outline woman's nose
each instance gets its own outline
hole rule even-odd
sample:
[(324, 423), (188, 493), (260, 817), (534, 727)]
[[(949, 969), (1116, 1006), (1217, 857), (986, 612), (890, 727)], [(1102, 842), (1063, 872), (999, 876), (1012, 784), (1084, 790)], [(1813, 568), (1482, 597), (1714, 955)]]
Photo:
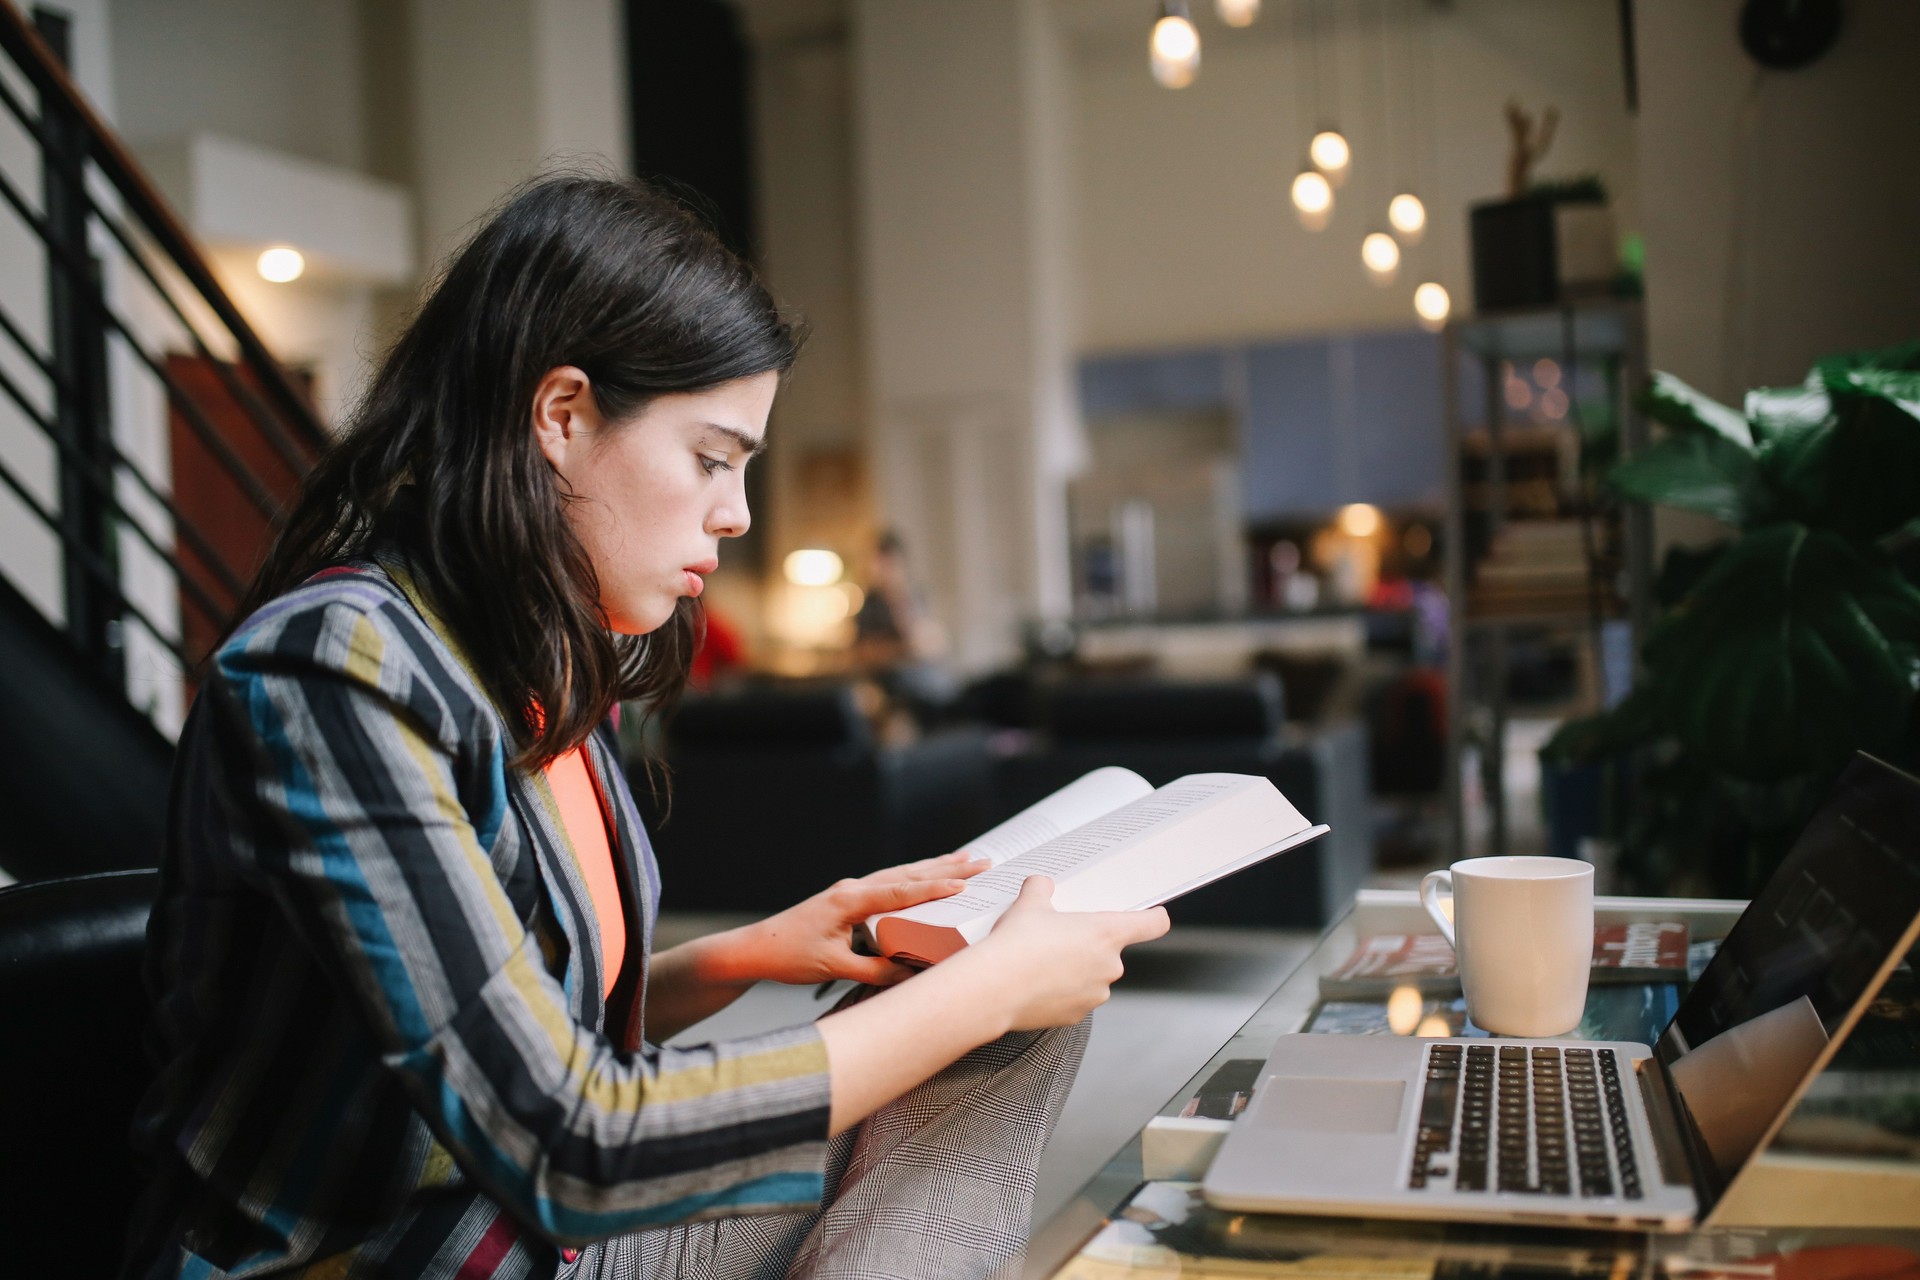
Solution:
[(750, 529), (751, 515), (745, 498), (742, 494), (736, 498), (715, 507), (709, 517), (708, 531), (717, 537), (740, 537)]

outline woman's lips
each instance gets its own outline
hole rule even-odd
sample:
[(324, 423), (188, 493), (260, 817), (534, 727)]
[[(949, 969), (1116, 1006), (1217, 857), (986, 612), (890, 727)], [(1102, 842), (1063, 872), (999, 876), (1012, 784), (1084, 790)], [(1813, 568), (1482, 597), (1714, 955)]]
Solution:
[(698, 597), (704, 589), (704, 576), (717, 570), (719, 563), (717, 558), (711, 558), (700, 562), (683, 567), (684, 591), (687, 596)]

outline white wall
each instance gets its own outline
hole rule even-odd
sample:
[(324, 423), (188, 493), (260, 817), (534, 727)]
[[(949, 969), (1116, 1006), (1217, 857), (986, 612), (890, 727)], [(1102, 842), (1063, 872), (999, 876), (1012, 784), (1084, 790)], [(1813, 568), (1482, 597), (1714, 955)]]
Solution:
[(1920, 338), (1920, 111), (1914, 104), (1914, 65), (1920, 54), (1920, 7), (1907, 0), (1848, 0), (1840, 38), (1824, 59), (1801, 71), (1764, 71), (1740, 49), (1735, 34), (1739, 0), (1638, 5), (1642, 108), (1637, 131), (1644, 187), (1650, 354), (1654, 364), (1734, 403), (1749, 386), (1798, 381), (1818, 356)]
[(359, 48), (360, 24), (356, 0), (109, 0), (117, 49), (114, 79), (124, 133), (135, 142), (213, 131), (312, 159), (357, 169), (365, 159), (364, 95)]
[[(1354, 165), (1327, 230), (1312, 234), (1299, 225), (1288, 196), (1310, 134), (1299, 79), (1307, 70), (1288, 3), (1269, 2), (1255, 27), (1235, 32), (1209, 20), (1207, 5), (1197, 5), (1204, 55), (1196, 82), (1182, 91), (1163, 90), (1146, 73), (1146, 18), (1127, 10), (1129, 21), (1113, 26), (1108, 7), (1067, 11), (1078, 24), (1079, 329), (1086, 352), (1176, 346), (1221, 340), (1403, 326), (1412, 320), (1411, 291), (1422, 278), (1439, 279), (1463, 309), (1470, 304), (1465, 210), (1471, 202), (1504, 195), (1508, 135), (1502, 112), (1509, 97), (1536, 113), (1547, 103), (1560, 108), (1560, 133), (1535, 176), (1600, 174), (1609, 186), (1623, 230), (1635, 224), (1638, 189), (1615, 0), (1459, 0), (1446, 4), (1321, 5), (1322, 66), (1339, 68), (1339, 125), (1354, 146)], [(1387, 146), (1407, 165), (1408, 41), (1423, 21), (1431, 23), (1434, 154), (1423, 158), (1429, 227), (1421, 244), (1409, 250), (1393, 287), (1373, 286), (1358, 259), (1365, 231), (1383, 228), (1391, 184)], [(1385, 9), (1391, 129), (1378, 90), (1383, 43), (1377, 15)]]

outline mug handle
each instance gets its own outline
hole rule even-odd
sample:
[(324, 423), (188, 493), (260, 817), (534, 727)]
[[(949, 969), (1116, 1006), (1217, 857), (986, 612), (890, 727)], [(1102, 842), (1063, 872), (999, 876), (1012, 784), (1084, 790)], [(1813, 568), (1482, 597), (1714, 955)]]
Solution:
[(1441, 910), (1438, 900), (1442, 884), (1449, 897), (1454, 892), (1450, 869), (1442, 869), (1428, 873), (1422, 880), (1419, 891), (1420, 901), (1450, 945), (1458, 949), (1453, 921)]

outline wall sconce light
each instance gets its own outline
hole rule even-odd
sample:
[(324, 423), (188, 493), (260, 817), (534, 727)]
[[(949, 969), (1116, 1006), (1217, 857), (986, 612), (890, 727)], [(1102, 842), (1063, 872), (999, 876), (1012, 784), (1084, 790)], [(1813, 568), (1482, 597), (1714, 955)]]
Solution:
[(275, 283), (287, 283), (298, 279), (304, 273), (305, 263), (303, 255), (297, 250), (289, 246), (282, 245), (267, 248), (259, 256), (256, 262), (256, 270), (263, 279)]
[(1343, 507), (1338, 514), (1337, 523), (1340, 530), (1352, 538), (1371, 538), (1381, 528), (1381, 514), (1377, 507), (1366, 503), (1354, 503)]

